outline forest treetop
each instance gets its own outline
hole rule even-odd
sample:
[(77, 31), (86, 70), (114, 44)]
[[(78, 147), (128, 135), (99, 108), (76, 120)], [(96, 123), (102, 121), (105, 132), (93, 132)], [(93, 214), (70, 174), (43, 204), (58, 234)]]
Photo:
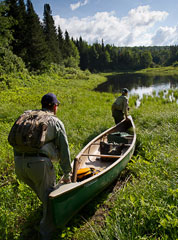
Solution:
[[(66, 67), (79, 67), (83, 70), (89, 69), (91, 72), (97, 71), (117, 71), (125, 69), (130, 69), (135, 70), (150, 67), (172, 65), (172, 64), (177, 65), (178, 57), (178, 46), (174, 46), (132, 47), (121, 47), (108, 44), (104, 46), (104, 40), (100, 43), (89, 44), (80, 37), (79, 39), (73, 39), (65, 29), (64, 35), (59, 25), (56, 29), (51, 8), (49, 4), (45, 4), (44, 7), (43, 19), (40, 20), (33, 7), (31, 0), (27, 0), (26, 5), (23, 0), (5, 0), (0, 2), (0, 68), (1, 72), (8, 72), (13, 71), (14, 67), (18, 72), (25, 67), (31, 71), (42, 71), (47, 68), (52, 64), (55, 64)], [(10, 63), (11, 67), (6, 65)]]

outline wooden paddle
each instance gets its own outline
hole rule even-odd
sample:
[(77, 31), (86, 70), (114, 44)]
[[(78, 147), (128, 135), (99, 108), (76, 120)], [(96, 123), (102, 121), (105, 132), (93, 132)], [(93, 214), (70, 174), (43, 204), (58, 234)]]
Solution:
[(74, 160), (73, 171), (73, 173), (71, 179), (72, 182), (76, 182), (77, 180), (77, 173), (79, 161), (76, 157)]

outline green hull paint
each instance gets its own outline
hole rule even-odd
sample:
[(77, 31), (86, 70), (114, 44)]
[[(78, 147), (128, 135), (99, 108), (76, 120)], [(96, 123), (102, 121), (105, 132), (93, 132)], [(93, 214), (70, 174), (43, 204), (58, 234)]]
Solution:
[(93, 177), (90, 181), (84, 181), (87, 183), (80, 184), (76, 187), (56, 197), (52, 198), (50, 198), (50, 203), (51, 201), (53, 211), (54, 221), (57, 226), (62, 228), (77, 212), (93, 198), (99, 193), (109, 186), (118, 176), (120, 172), (124, 169), (132, 156), (135, 148), (135, 143), (134, 143), (127, 153), (117, 164), (113, 164), (113, 167), (112, 167), (103, 173)]

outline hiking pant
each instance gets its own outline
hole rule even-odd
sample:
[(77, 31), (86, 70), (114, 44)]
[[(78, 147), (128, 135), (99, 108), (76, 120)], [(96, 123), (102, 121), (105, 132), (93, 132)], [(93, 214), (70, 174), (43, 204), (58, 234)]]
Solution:
[(52, 215), (51, 206), (50, 206), (48, 197), (49, 193), (55, 189), (56, 182), (56, 178), (54, 168), (52, 163), (49, 158), (45, 157), (36, 156), (31, 157), (15, 156), (15, 169), (17, 177), (33, 189), (33, 190), (37, 195), (42, 202), (43, 204), (43, 217), (40, 223), (40, 232), (43, 237), (50, 235), (55, 230), (55, 226), (53, 222)]
[(115, 124), (117, 124), (123, 120), (124, 118), (124, 114), (121, 110), (117, 110), (115, 108), (112, 112), (112, 115), (115, 121)]

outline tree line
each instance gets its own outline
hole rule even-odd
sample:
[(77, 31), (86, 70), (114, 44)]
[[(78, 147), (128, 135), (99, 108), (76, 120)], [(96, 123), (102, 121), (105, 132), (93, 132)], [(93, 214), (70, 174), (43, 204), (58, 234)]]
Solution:
[(56, 29), (52, 15), (52, 12), (49, 4), (44, 5), (43, 21), (41, 21), (35, 11), (31, 0), (27, 0), (25, 5), (24, 0), (6, 0), (0, 3), (0, 23), (2, 19), (2, 22), (0, 32), (0, 37), (4, 40), (0, 43), (1, 53), (0, 53), (2, 58), (2, 48), (10, 49), (13, 53), (15, 55), (22, 59), (28, 69), (33, 70), (40, 70), (45, 68), (51, 64), (55, 64), (76, 67), (79, 65), (79, 53), (77, 48), (73, 41), (71, 40), (67, 31), (64, 32), (64, 37), (60, 26)]
[(178, 46), (167, 46), (161, 47), (157, 46), (151, 47), (117, 47), (113, 45), (105, 44), (103, 40), (99, 43), (89, 44), (80, 37), (79, 39), (72, 39), (66, 29), (64, 33), (63, 33), (60, 27), (56, 28), (52, 15), (52, 11), (49, 4), (44, 5), (43, 19), (41, 21), (36, 13), (31, 0), (27, 0), (26, 5), (23, 0), (5, 0), (0, 2), (0, 71), (6, 64), (10, 63), (9, 70), (15, 66), (19, 69), (24, 66), (30, 70), (42, 70), (47, 68), (52, 64), (62, 65), (66, 67), (79, 67), (83, 70), (88, 69), (93, 72), (104, 71), (117, 71), (125, 69), (131, 69), (135, 70), (149, 67), (162, 66), (174, 64), (176, 65), (178, 60)]
[(79, 51), (80, 59), (80, 68), (83, 70), (88, 69), (92, 71), (115, 71), (124, 70), (128, 69), (137, 70), (150, 67), (154, 67), (174, 65), (178, 65), (178, 45), (172, 46), (166, 46), (134, 47), (120, 47), (112, 46), (108, 44), (104, 46), (103, 39), (101, 44), (97, 43), (90, 45), (80, 37), (78, 40), (75, 40), (75, 43)]

